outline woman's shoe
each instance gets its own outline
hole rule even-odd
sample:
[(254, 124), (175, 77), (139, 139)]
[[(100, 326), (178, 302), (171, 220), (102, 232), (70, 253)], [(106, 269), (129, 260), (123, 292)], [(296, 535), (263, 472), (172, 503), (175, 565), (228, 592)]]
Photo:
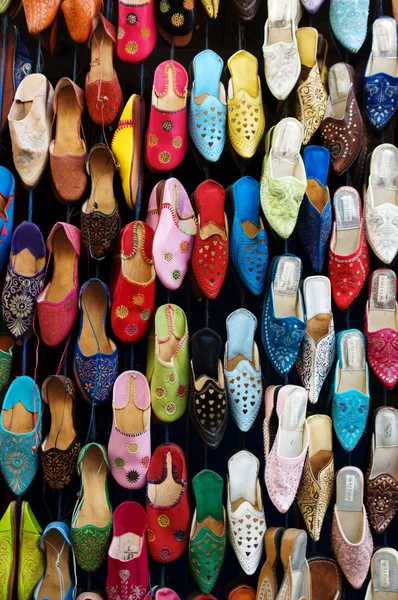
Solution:
[(384, 532), (393, 519), (398, 509), (398, 409), (388, 406), (378, 408), (375, 412), (374, 427), (371, 444), (370, 461), (366, 476), (366, 503), (370, 522), (378, 534)]
[(92, 31), (95, 16), (104, 11), (104, 6), (103, 0), (61, 0), (61, 8), (69, 34), (73, 41), (80, 44), (87, 42)]
[(271, 527), (266, 530), (264, 537), (264, 543), (266, 556), (266, 560), (259, 574), (256, 597), (257, 600), (275, 600), (277, 594), (278, 584), (276, 571), (280, 558), (280, 554), (282, 537), (285, 531), (284, 527)]
[(56, 123), (55, 136), (49, 147), (51, 175), (55, 192), (61, 202), (75, 202), (81, 198), (86, 188), (87, 178), (84, 167), (87, 155), (86, 145), (81, 121), (84, 110), (84, 91), (69, 79), (64, 76), (58, 83), (55, 90), (53, 102), (54, 118)]
[(118, 350), (116, 344), (107, 335), (108, 312), (110, 307), (110, 297), (108, 287), (98, 279), (94, 278), (84, 284), (80, 291), (79, 303), (80, 311), (80, 329), (75, 348), (73, 368), (76, 382), (85, 400), (91, 403), (100, 403), (106, 401), (111, 394), (112, 388), (117, 376), (118, 366)]
[[(265, 417), (263, 431), (266, 463), (265, 468), (265, 482), (269, 496), (271, 500), (280, 513), (284, 513), (288, 511), (295, 498), (302, 474), (309, 444), (309, 433), (306, 415), (308, 395), (304, 388), (292, 385), (284, 386), (269, 386), (266, 391), (265, 398)], [(275, 407), (278, 420), (278, 431), (271, 449), (271, 432), (270, 425)]]
[(254, 155), (263, 136), (265, 125), (265, 118), (262, 99), (261, 84), (258, 72), (258, 62), (256, 57), (244, 50), (240, 50), (230, 57), (227, 64), (230, 77), (228, 84), (228, 97), (227, 101), (228, 111), (228, 134), (233, 150), (240, 156), (244, 158), (250, 158)]
[(299, 0), (268, 0), (268, 17), (265, 25), (263, 50), (266, 82), (270, 91), (278, 100), (285, 101), (297, 83), (300, 73), (300, 58), (298, 50), (296, 35), (297, 27), (302, 15), (302, 8)]
[(307, 182), (304, 164), (300, 152), (303, 139), (303, 125), (293, 118), (289, 117), (282, 120), (266, 134), (266, 148), (261, 177), (261, 187), (260, 191), (261, 205), (268, 223), (277, 234), (284, 239), (289, 238), (295, 228), (301, 204), (306, 190)]
[(319, 9), (323, 3), (324, 0), (301, 0), (301, 3), (308, 13), (313, 14), (315, 14)]
[(360, 589), (368, 573), (373, 549), (373, 542), (363, 501), (363, 490), (364, 484), (362, 472), (358, 468), (349, 466), (340, 470), (336, 476), (336, 503), (334, 508), (332, 528), (332, 547), (338, 562), (347, 580), (355, 590)]
[(156, 42), (157, 36), (155, 17), (155, 1), (131, 0), (119, 0), (118, 5), (118, 31), (116, 47), (116, 51), (119, 58), (125, 62), (140, 62), (146, 59), (152, 52)]
[(365, 322), (364, 331), (367, 342), (367, 353), (368, 361), (375, 375), (387, 389), (392, 390), (398, 382), (398, 347), (397, 343), (398, 333), (398, 306), (396, 298), (397, 294), (397, 277), (393, 270), (387, 269), (379, 269), (373, 272), (369, 280), (369, 297), (365, 313)]
[(296, 363), (297, 370), (302, 383), (309, 395), (309, 401), (314, 404), (318, 401), (324, 383), (333, 364), (335, 352), (335, 336), (333, 315), (331, 305), (331, 286), (329, 278), (319, 275), (305, 278), (303, 289), (303, 293), (307, 325), (305, 335), (300, 348)]
[(293, 528), (285, 530), (282, 538), (281, 547), (281, 558), (284, 571), (284, 575), (280, 589), (277, 596), (277, 600), (293, 600), (299, 598), (311, 598), (311, 579), (309, 565), (306, 558), (307, 540), (307, 533), (303, 530)]
[(197, 221), (188, 194), (180, 182), (174, 178), (170, 178), (164, 182), (160, 182), (153, 191), (150, 198), (146, 222), (155, 230), (153, 245), (153, 257), (157, 276), (166, 288), (170, 290), (176, 290), (181, 286), (188, 269), (193, 249), (194, 241), (197, 230)]
[(310, 570), (312, 594), (312, 600), (342, 600), (343, 595), (342, 590), (342, 574), (338, 563), (333, 559), (323, 556), (317, 556), (309, 559), (308, 562)]
[(186, 410), (189, 393), (189, 336), (186, 316), (182, 309), (172, 304), (161, 305), (157, 310), (148, 342), (147, 363), (146, 376), (150, 384), (153, 412), (161, 422), (172, 422), (180, 418)]
[[(37, 582), (44, 574), (44, 556), (40, 549), (40, 542), (42, 531), (41, 527), (36, 519), (28, 502), (22, 501), (21, 508), (19, 530), (19, 547), (18, 568), (17, 581), (18, 591), (17, 596), (18, 600), (25, 600), (32, 597)], [(15, 557), (15, 564), (18, 562)]]
[(195, 28), (196, 18), (196, 0), (156, 0), (156, 17), (158, 29), (160, 34), (165, 41), (171, 44), (172, 43), (177, 47), (182, 47), (188, 45), (192, 38), (193, 32)]
[(188, 500), (188, 476), (185, 456), (181, 448), (174, 444), (166, 442), (157, 447), (152, 457), (147, 478), (146, 501), (146, 509), (148, 521), (148, 532), (149, 552), (156, 561), (163, 563), (169, 563), (180, 557), (186, 549), (188, 542), (190, 519), (190, 512)]
[(51, 132), (53, 116), (53, 103), (54, 89), (44, 75), (36, 73), (27, 76), (21, 82), (16, 91), (14, 100), (9, 113), (8, 118), (14, 164), (24, 185), (29, 188), (34, 188), (45, 171), (48, 159), (48, 152), (51, 139)]
[[(207, 14), (210, 19), (216, 19), (218, 15), (219, 8), (219, 4), (220, 0), (201, 0), (202, 4), (205, 9)], [(254, 0), (257, 1), (259, 0)]]
[[(189, 557), (191, 572), (196, 582), (204, 594), (210, 594), (222, 569), (226, 547), (226, 513), (222, 502), (224, 482), (218, 474), (210, 470), (203, 470), (192, 479), (192, 486), (196, 505), (193, 517), (189, 541)], [(202, 552), (204, 544), (209, 551)]]
[(237, 426), (241, 431), (246, 432), (252, 427), (259, 411), (262, 401), (263, 395), (262, 376), (258, 348), (254, 338), (257, 327), (257, 319), (252, 313), (242, 308), (235, 311), (229, 315), (226, 322), (227, 336), (224, 358), (224, 371), (229, 401), (229, 408)]
[(263, 539), (266, 529), (263, 501), (258, 475), (260, 466), (258, 459), (248, 451), (243, 450), (233, 455), (228, 461), (228, 476), (227, 480), (228, 492), (227, 508), (228, 520), (228, 537), (241, 567), (248, 576), (254, 574), (259, 564), (263, 548)]
[(220, 81), (225, 63), (213, 50), (207, 49), (196, 55), (191, 65), (192, 75), (192, 84), (188, 120), (189, 132), (196, 148), (205, 159), (211, 162), (216, 162), (220, 157), (223, 151), (226, 139), (227, 112), (225, 87)]
[[(46, 564), (44, 576), (40, 578), (34, 590), (33, 600), (46, 600), (47, 598), (53, 600), (73, 600), (75, 596), (75, 591), (77, 583), (75, 580), (75, 575), (70, 566), (70, 562), (74, 564), (74, 550), (72, 546), (69, 527), (63, 522), (56, 521), (49, 524), (45, 529), (41, 537), (40, 548), (45, 555), (45, 560)], [(72, 556), (72, 561), (70, 559), (70, 553)]]
[(340, 311), (347, 309), (358, 296), (365, 282), (369, 272), (369, 254), (366, 242), (364, 222), (362, 215), (362, 208), (359, 194), (353, 187), (343, 186), (336, 191), (333, 200), (335, 217), (330, 244), (330, 255), (328, 276), (331, 282), (333, 298)]
[(120, 229), (120, 218), (117, 201), (114, 194), (114, 176), (116, 169), (114, 158), (108, 147), (104, 144), (96, 144), (89, 152), (86, 163), (86, 169), (91, 181), (91, 191), (89, 199), (83, 203), (81, 210), (81, 226), (82, 242), (93, 259), (101, 260), (112, 253), (113, 247)]
[(375, 551), (372, 557), (371, 564), (371, 579), (369, 582), (365, 598), (365, 600), (380, 600), (384, 597), (394, 600), (398, 599), (398, 553), (396, 549), (384, 546)]
[(151, 399), (149, 386), (145, 376), (137, 371), (126, 371), (117, 378), (113, 387), (113, 422), (108, 444), (108, 455), (111, 473), (118, 484), (127, 489), (141, 489), (145, 484), (151, 456), (151, 435), (150, 431), (151, 411)]
[(17, 520), (17, 511), (18, 513), (17, 501), (13, 500), (8, 506), (0, 521), (0, 543), (2, 551), (2, 576), (0, 582), (0, 589), (1, 597), (5, 600), (12, 600), (16, 591), (17, 577), (17, 571), (16, 567), (18, 558), (17, 539), (18, 539)]
[(79, 455), (77, 466), (77, 470), (81, 477), (81, 485), (77, 503), (74, 509), (71, 526), (71, 538), (77, 562), (82, 569), (89, 572), (97, 570), (103, 562), (108, 548), (112, 525), (112, 508), (108, 493), (108, 483), (107, 478), (109, 470), (109, 464), (105, 447), (95, 443), (90, 443), (82, 448)]
[(49, 433), (42, 443), (41, 448), (41, 462), (46, 483), (52, 488), (60, 490), (67, 486), (75, 472), (80, 448), (80, 442), (75, 427), (76, 398), (74, 384), (70, 378), (58, 375), (46, 377), (42, 387), (42, 397), (44, 402), (48, 404), (51, 415), (51, 428)]
[(146, 535), (147, 531), (147, 519), (144, 508), (136, 502), (126, 501), (117, 507), (113, 515), (113, 536), (108, 553), (108, 563), (106, 583), (107, 597), (113, 599), (126, 598), (130, 597), (136, 600), (143, 600), (148, 586), (148, 564)]
[(145, 125), (145, 103), (141, 96), (133, 94), (129, 99), (124, 108), (119, 121), (118, 126), (112, 138), (111, 148), (120, 168), (118, 168), (125, 198), (128, 207), (133, 210), (136, 204), (137, 197), (141, 196), (144, 182), (141, 141), (141, 134), (142, 130)]
[(329, 19), (332, 32), (340, 44), (346, 49), (353, 53), (357, 53), (365, 42), (367, 31), (367, 25), (370, 0), (331, 0), (329, 10)]
[(273, 259), (270, 272), (270, 283), (263, 308), (262, 329), (262, 339), (265, 350), (270, 361), (277, 373), (284, 376), (288, 374), (296, 360), (303, 339), (305, 334), (306, 326), (304, 311), (304, 305), (300, 289), (300, 284), (302, 269), (302, 264), (299, 258), (291, 254), (286, 254)]
[(15, 229), (12, 239), (7, 273), (2, 293), (2, 312), (4, 321), (10, 333), (15, 340), (19, 339), (29, 332), (33, 323), (37, 298), (41, 292), (44, 284), (45, 272), (46, 249), (42, 235), (38, 227), (33, 223), (25, 221)]
[(234, 11), (238, 18), (245, 23), (250, 22), (254, 18), (257, 13), (258, 9), (260, 5), (260, 0), (232, 0), (231, 7)]
[(372, 126), (377, 130), (384, 128), (393, 116), (398, 106), (398, 26), (396, 20), (390, 17), (383, 16), (375, 20), (372, 27), (372, 48), (364, 76), (364, 94), (365, 112)]
[(303, 475), (297, 493), (297, 504), (305, 522), (308, 531), (314, 541), (319, 541), (324, 518), (332, 496), (334, 479), (334, 462), (332, 446), (333, 439), (331, 418), (326, 415), (318, 414), (307, 418), (309, 437), (308, 455), (304, 464)]
[(365, 180), (364, 193), (364, 216), (367, 241), (378, 259), (385, 264), (389, 265), (393, 263), (398, 253), (398, 204), (397, 200), (398, 156), (398, 148), (391, 144), (379, 144), (370, 156), (368, 176)]
[(158, 65), (155, 71), (149, 120), (145, 140), (145, 157), (148, 168), (154, 171), (169, 171), (175, 169), (182, 161), (185, 155), (188, 144), (187, 113), (188, 76), (183, 66), (174, 60), (168, 60)]
[(341, 175), (351, 167), (360, 153), (364, 140), (364, 131), (362, 117), (355, 94), (355, 72), (352, 66), (345, 63), (337, 63), (330, 68), (328, 77), (329, 97), (323, 119), (319, 129), (322, 143), (330, 151), (332, 168), (337, 175)]
[(10, 382), (13, 362), (14, 346), (14, 341), (11, 335), (10, 335), (2, 318), (0, 318), (0, 405), (8, 389)]
[(332, 414), (333, 424), (336, 435), (344, 451), (351, 452), (358, 443), (365, 430), (369, 411), (370, 400), (368, 366), (366, 362), (365, 339), (361, 332), (354, 329), (339, 332), (336, 339), (337, 360), (333, 391)]
[(296, 232), (305, 251), (310, 260), (312, 268), (318, 273), (322, 272), (324, 259), (332, 228), (332, 206), (329, 189), (327, 183), (330, 161), (330, 152), (326, 147), (311, 145), (304, 148), (303, 158), (307, 181), (306, 191), (301, 205), (296, 227)]
[(3, 270), (8, 258), (10, 249), (13, 229), (14, 211), (15, 182), (13, 174), (6, 168), (0, 165), (0, 238), (1, 242), (0, 249), (0, 271)]
[(221, 339), (216, 332), (208, 328), (203, 328), (195, 333), (192, 337), (191, 346), (191, 397), (189, 403), (189, 411), (193, 425), (205, 443), (211, 448), (216, 449), (221, 442), (226, 429), (228, 418), (228, 411), (225, 381), (220, 357), (222, 345)]
[(90, 116), (94, 123), (103, 127), (111, 125), (116, 118), (120, 110), (123, 100), (122, 90), (113, 63), (113, 54), (116, 43), (116, 32), (114, 26), (100, 13), (93, 18), (92, 29), (88, 45), (91, 49), (91, 55), (90, 70), (86, 76), (85, 87), (85, 96), (87, 108)]
[(142, 338), (148, 331), (155, 307), (155, 291), (156, 275), (152, 255), (152, 249), (154, 233), (149, 225), (141, 221), (135, 221), (125, 226), (120, 233), (115, 254), (112, 270), (111, 291), (112, 302), (111, 313), (112, 330), (119, 340), (126, 343), (132, 343)]
[(74, 324), (78, 309), (78, 262), (80, 255), (80, 230), (75, 226), (65, 223), (56, 223), (52, 229), (47, 240), (48, 259), (46, 272), (53, 254), (53, 275), (51, 281), (37, 298), (36, 305), (40, 329), (41, 340), (48, 346), (57, 346), (63, 342), (70, 332)]
[(53, 24), (57, 17), (57, 16), (61, 2), (61, 0), (54, 0), (51, 2), (39, 3), (35, 0), (22, 0), (22, 2), (25, 14), (26, 22), (30, 35), (35, 35), (45, 31)]

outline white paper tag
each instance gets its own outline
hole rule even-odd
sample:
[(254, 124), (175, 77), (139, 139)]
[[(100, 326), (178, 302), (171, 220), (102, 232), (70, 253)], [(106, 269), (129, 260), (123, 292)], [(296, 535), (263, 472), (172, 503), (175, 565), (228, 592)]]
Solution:
[(380, 581), (381, 587), (385, 588), (389, 587), (390, 583), (389, 568), (389, 561), (387, 560), (380, 560)]
[(354, 498), (355, 477), (352, 475), (347, 475), (346, 477), (345, 490), (345, 501), (348, 502), (353, 502)]
[(344, 222), (352, 222), (353, 218), (353, 211), (352, 200), (351, 196), (344, 196), (342, 199), (343, 201)]
[(378, 279), (378, 281), (377, 302), (381, 304), (385, 303), (387, 299), (388, 289), (388, 277), (384, 275), (380, 275)]

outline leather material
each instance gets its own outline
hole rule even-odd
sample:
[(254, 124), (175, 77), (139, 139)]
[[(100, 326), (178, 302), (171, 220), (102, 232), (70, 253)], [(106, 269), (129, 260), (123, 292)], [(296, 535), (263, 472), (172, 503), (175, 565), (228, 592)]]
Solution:
[(114, 211), (108, 215), (98, 210), (94, 210), (90, 213), (86, 213), (87, 203), (83, 203), (81, 214), (81, 227), (82, 243), (88, 250), (91, 257), (95, 259), (100, 260), (112, 253), (114, 242), (118, 234), (120, 227), (120, 216), (117, 204)]
[(366, 475), (366, 506), (371, 524), (378, 534), (383, 533), (387, 528), (393, 519), (398, 510), (398, 481), (388, 473), (382, 473), (372, 478), (370, 477), (372, 466), (374, 459), (374, 444), (372, 440), (372, 443), (369, 466)]
[(201, 0), (203, 7), (204, 7), (209, 18), (214, 19), (216, 19), (218, 15), (219, 7), (219, 0)]
[(331, 0), (329, 10), (329, 18), (332, 31), (334, 35), (343, 47), (353, 53), (357, 53), (362, 46), (365, 40), (367, 32), (367, 25), (370, 0)]
[(133, 0), (119, 0), (117, 41), (116, 50), (118, 57), (125, 62), (139, 62), (146, 59), (152, 52), (156, 42), (157, 36), (155, 17), (155, 0), (150, 0), (144, 4), (137, 3)]
[(176, 36), (176, 37), (192, 35), (195, 26), (196, 18), (196, 0), (156, 0), (156, 19), (162, 36), (164, 31), (170, 36)]
[(251, 21), (255, 16), (260, 5), (260, 0), (232, 0), (232, 7), (235, 12), (240, 19), (245, 22)]
[(25, 13), (26, 21), (30, 35), (34, 35), (44, 31), (52, 25), (57, 15), (58, 10), (61, 4), (61, 0), (43, 0), (39, 2), (36, 0), (22, 0)]
[(103, 0), (62, 0), (61, 9), (63, 13), (70, 37), (77, 43), (85, 43), (88, 39), (92, 31), (93, 24), (93, 20), (96, 14), (102, 12), (103, 8)]
[(334, 559), (323, 557), (312, 557), (308, 561), (311, 576), (312, 590), (312, 600), (341, 600), (342, 596), (342, 575), (338, 564)]

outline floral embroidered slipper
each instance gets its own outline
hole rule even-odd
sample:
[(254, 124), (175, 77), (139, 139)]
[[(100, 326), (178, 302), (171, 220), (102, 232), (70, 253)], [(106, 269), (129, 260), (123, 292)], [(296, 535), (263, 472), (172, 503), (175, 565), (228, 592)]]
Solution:
[(1, 598), (8, 600), (13, 598), (16, 586), (16, 574), (17, 576), (16, 566), (18, 558), (17, 539), (18, 534), (17, 527), (17, 514), (18, 510), (17, 501), (13, 500), (8, 506), (0, 521), (0, 542), (2, 550), (2, 577), (0, 581), (0, 590)]
[(157, 310), (148, 342), (147, 365), (147, 378), (150, 384), (153, 412), (161, 422), (172, 422), (180, 418), (186, 410), (189, 392), (189, 336), (186, 316), (182, 309), (173, 304), (161, 305)]
[(116, 51), (118, 56), (122, 61), (129, 62), (139, 62), (145, 60), (152, 52), (156, 42), (157, 36), (155, 17), (155, 4), (154, 0), (119, 0), (118, 5), (118, 27)]
[(195, 28), (196, 18), (196, 0), (156, 0), (157, 19), (157, 23), (160, 35), (169, 43), (173, 42), (175, 46), (180, 47), (188, 45), (192, 38), (193, 32)]
[(171, 443), (166, 443), (157, 447), (152, 457), (148, 473), (146, 495), (146, 509), (148, 521), (148, 545), (151, 556), (158, 562), (167, 563), (175, 560), (181, 556), (187, 547), (188, 541), (190, 521), (190, 512), (188, 500), (188, 477), (185, 456), (180, 447)]
[(219, 1), (221, 0), (201, 0), (203, 7), (204, 7), (209, 18), (214, 19), (216, 19), (218, 15), (219, 7)]
[(19, 530), (19, 554), (17, 579), (18, 583), (18, 600), (24, 600), (27, 598), (32, 598), (34, 590), (38, 580), (44, 575), (44, 556), (40, 549), (40, 542), (42, 529), (35, 516), (28, 502), (22, 501)]
[(107, 478), (109, 469), (109, 463), (105, 447), (95, 443), (90, 443), (82, 448), (79, 455), (77, 466), (77, 470), (81, 477), (81, 487), (72, 517), (71, 530), (71, 538), (77, 562), (82, 569), (89, 572), (97, 570), (105, 560), (111, 534), (112, 524), (112, 507), (109, 499)]

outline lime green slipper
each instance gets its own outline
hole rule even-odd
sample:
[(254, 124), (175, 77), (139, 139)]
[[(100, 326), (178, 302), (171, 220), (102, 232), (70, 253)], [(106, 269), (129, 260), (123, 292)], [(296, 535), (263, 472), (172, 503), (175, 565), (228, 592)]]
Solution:
[(35, 587), (40, 578), (44, 575), (44, 555), (39, 547), (42, 530), (31, 509), (29, 502), (22, 502), (20, 527), (20, 543), (18, 569), (18, 600), (25, 600), (31, 598)]
[(0, 565), (0, 598), (6, 600), (13, 597), (15, 583), (17, 556), (17, 534), (16, 530), (17, 526), (17, 501), (12, 501), (9, 505), (0, 522), (0, 546), (1, 550)]

